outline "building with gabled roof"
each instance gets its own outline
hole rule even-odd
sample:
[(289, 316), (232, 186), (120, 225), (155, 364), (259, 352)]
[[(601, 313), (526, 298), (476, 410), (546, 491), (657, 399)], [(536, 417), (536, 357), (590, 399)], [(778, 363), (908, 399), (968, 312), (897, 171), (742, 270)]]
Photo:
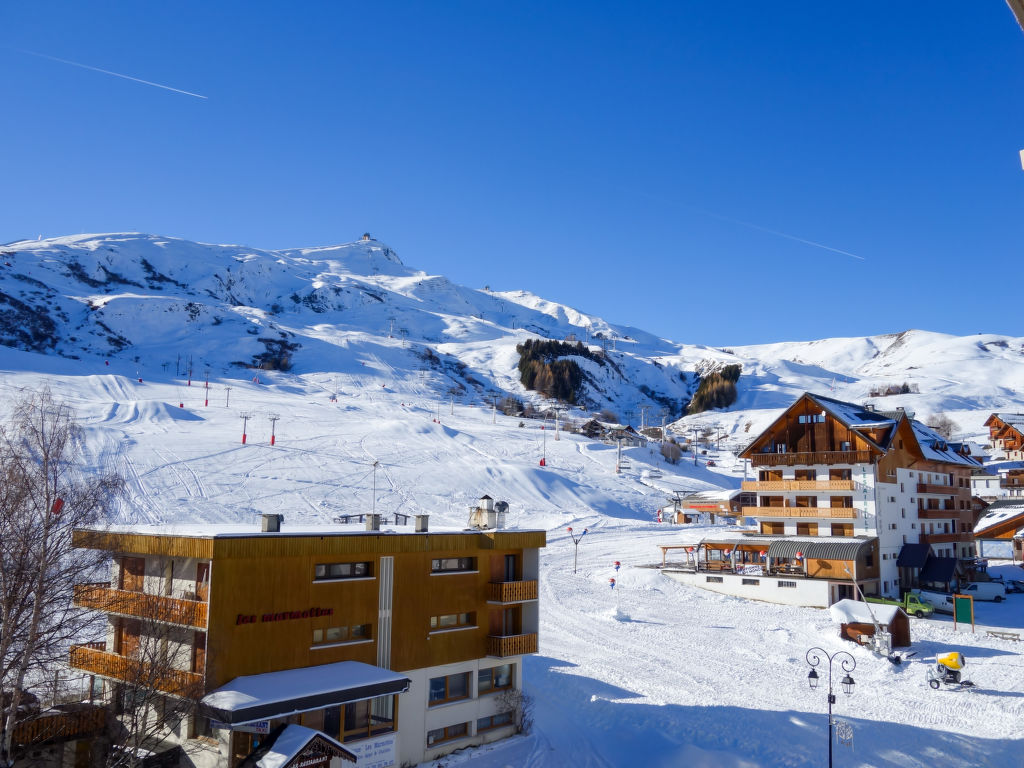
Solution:
[(997, 412), (990, 415), (983, 425), (989, 428), (990, 440), (993, 446), (1004, 452), (1006, 460), (1024, 460), (1024, 414)]
[(1012, 550), (1015, 558), (1024, 559), (1024, 499), (1002, 499), (991, 504), (984, 511), (975, 528), (974, 535), (979, 542), (986, 541), (1012, 541)]
[[(916, 568), (897, 565), (904, 544), (926, 544), (930, 555), (970, 561), (975, 555), (970, 475), (979, 466), (964, 445), (951, 443), (901, 409), (886, 411), (805, 392), (741, 453), (757, 473), (757, 480), (743, 483), (743, 489), (757, 493), (757, 505), (743, 510), (743, 514), (756, 519), (760, 536), (868, 537), (876, 540), (878, 573), (877, 582), (860, 584), (864, 592), (897, 595), (916, 586), (927, 558)], [(848, 575), (835, 573), (829, 601), (855, 596)]]

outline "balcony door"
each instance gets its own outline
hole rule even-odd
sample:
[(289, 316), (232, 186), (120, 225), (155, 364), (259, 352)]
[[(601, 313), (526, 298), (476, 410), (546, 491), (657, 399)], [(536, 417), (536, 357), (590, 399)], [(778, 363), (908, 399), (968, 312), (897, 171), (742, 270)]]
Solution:
[(501, 636), (505, 637), (520, 634), (521, 632), (521, 615), (519, 606), (512, 606), (497, 610), (490, 611), (490, 623), (489, 634), (493, 636)]
[(131, 658), (137, 657), (139, 648), (141, 629), (141, 622), (136, 619), (129, 619), (121, 618), (119, 622), (117, 630), (115, 652), (123, 656)]
[(128, 591), (139, 592), (144, 591), (145, 559), (134, 557), (123, 557), (121, 561), (121, 570), (120, 589)]
[(201, 675), (205, 673), (206, 639), (206, 632), (195, 632), (192, 659), (192, 667), (191, 671)]

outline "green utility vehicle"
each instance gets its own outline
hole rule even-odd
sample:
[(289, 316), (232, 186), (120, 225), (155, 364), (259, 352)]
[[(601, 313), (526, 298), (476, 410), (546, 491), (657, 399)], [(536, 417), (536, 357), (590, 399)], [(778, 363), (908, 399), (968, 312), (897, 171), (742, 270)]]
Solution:
[(873, 596), (865, 596), (866, 602), (900, 606), (907, 614), (920, 618), (930, 616), (934, 613), (935, 609), (931, 603), (922, 600), (916, 595), (912, 593), (907, 593), (902, 600)]

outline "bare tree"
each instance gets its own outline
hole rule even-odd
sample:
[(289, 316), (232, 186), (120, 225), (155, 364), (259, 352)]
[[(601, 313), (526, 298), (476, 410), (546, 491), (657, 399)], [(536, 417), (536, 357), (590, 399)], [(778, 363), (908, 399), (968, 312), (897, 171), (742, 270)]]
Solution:
[[(161, 745), (187, 725), (189, 716), (194, 713), (202, 691), (202, 679), (189, 671), (196, 664), (196, 631), (182, 624), (189, 622), (194, 606), (187, 601), (166, 600), (140, 593), (133, 611), (137, 618), (116, 620), (123, 625), (116, 629), (121, 633), (124, 661), (112, 690), (109, 745), (105, 761), (106, 768), (138, 768), (148, 751), (158, 751)], [(130, 642), (125, 641), (125, 635), (132, 638)], [(205, 639), (200, 647), (205, 651)]]
[(930, 420), (929, 425), (933, 430), (948, 441), (952, 439), (954, 435), (959, 432), (960, 426), (945, 413), (940, 413), (934, 415)]
[(81, 465), (82, 451), (81, 435), (70, 407), (55, 401), (48, 390), (28, 395), (14, 404), (9, 424), (0, 427), (0, 689), (4, 693), (0, 699), (0, 766), (13, 766), (13, 735), (23, 702), (35, 697), (33, 689), (40, 690), (64, 661), (70, 645), (95, 618), (72, 605), (73, 585), (83, 574), (93, 573), (105, 556), (102, 552), (72, 547), (73, 529), (97, 523), (113, 496), (120, 490), (123, 481), (115, 475), (86, 476)]

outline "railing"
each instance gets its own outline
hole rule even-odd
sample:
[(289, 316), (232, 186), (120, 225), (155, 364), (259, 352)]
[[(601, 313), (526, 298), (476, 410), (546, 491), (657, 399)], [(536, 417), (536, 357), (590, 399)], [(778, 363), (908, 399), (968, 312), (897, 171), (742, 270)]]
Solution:
[(918, 517), (921, 519), (936, 519), (949, 520), (954, 518), (958, 518), (960, 513), (956, 510), (950, 509), (942, 509), (918, 508)]
[(536, 653), (538, 649), (538, 638), (537, 633), (506, 636), (487, 636), (487, 656), (505, 657)]
[(106, 584), (79, 584), (74, 586), (74, 604), (80, 607), (163, 622), (199, 628), (205, 628), (207, 624), (207, 604), (203, 602), (117, 589), (112, 589)]
[(922, 494), (937, 494), (947, 496), (969, 496), (970, 492), (970, 488), (966, 488), (948, 485), (919, 483), (917, 485), (917, 493)]
[(824, 451), (820, 452), (772, 453), (756, 453), (751, 456), (751, 465), (755, 467), (762, 466), (825, 465), (836, 464), (854, 464), (869, 463), (871, 459), (871, 453), (867, 451)]
[(922, 543), (929, 544), (949, 543), (973, 541), (973, 535), (970, 533), (945, 533), (937, 534), (921, 534), (920, 538)]
[(858, 512), (853, 508), (827, 507), (797, 507), (785, 506), (777, 507), (773, 506), (751, 507), (744, 506), (741, 513), (746, 517), (767, 518), (785, 517), (790, 518), (853, 519), (857, 518)]
[(508, 582), (489, 582), (487, 598), (490, 602), (515, 603), (538, 599), (538, 581), (512, 581)]
[(820, 481), (798, 480), (776, 480), (772, 481), (743, 481), (740, 488), (744, 491), (764, 492), (771, 491), (854, 491), (854, 484), (852, 480), (826, 480)]
[(24, 746), (59, 740), (66, 741), (102, 731), (106, 725), (106, 709), (97, 706), (85, 708), (79, 711), (47, 713), (15, 725), (13, 739), (15, 744)]
[(1013, 477), (1000, 479), (999, 486), (1001, 488), (1015, 488), (1024, 487), (1024, 483), (1018, 475)]
[(173, 695), (189, 698), (196, 697), (202, 688), (203, 680), (202, 675), (184, 670), (170, 669), (157, 669), (147, 664), (120, 655), (98, 650), (81, 645), (71, 646), (69, 664), (73, 668), (112, 679), (137, 683), (140, 685), (157, 689)]

